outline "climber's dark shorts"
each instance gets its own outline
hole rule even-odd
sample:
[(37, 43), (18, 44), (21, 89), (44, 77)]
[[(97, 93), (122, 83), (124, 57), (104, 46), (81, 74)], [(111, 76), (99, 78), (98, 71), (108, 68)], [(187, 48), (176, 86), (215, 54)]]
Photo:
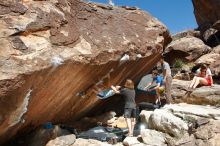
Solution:
[(129, 108), (125, 108), (124, 111), (124, 117), (127, 118), (136, 118), (136, 109)]

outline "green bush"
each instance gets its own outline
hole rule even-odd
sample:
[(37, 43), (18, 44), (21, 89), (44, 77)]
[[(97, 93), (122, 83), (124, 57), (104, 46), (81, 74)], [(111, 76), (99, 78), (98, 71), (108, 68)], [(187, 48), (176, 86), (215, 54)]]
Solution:
[(174, 65), (175, 68), (182, 68), (183, 66), (184, 64), (185, 66), (185, 62), (180, 59), (176, 59)]
[(220, 100), (218, 100), (216, 106), (219, 107), (220, 107)]

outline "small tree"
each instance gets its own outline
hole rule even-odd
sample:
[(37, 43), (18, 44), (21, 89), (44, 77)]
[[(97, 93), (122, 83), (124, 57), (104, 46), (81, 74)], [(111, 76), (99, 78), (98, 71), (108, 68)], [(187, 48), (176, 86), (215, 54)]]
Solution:
[(220, 107), (220, 100), (218, 100), (216, 106), (219, 107)]

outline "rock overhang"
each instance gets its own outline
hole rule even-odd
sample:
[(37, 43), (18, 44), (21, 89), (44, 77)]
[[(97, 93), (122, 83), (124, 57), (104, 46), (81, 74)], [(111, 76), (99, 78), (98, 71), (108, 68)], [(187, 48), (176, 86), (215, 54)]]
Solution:
[[(45, 122), (50, 121), (58, 123), (68, 121), (70, 117), (74, 120), (84, 115), (101, 101), (95, 99), (96, 95), (93, 91), (93, 86), (101, 80), (108, 80), (107, 83), (112, 84), (121, 84), (126, 78), (130, 78), (137, 82), (141, 76), (151, 69), (160, 57), (164, 47), (170, 40), (169, 32), (163, 24), (148, 14), (138, 9), (131, 9), (116, 7), (110, 8), (106, 6), (98, 4), (86, 3), (76, 0), (72, 1), (27, 1), (22, 2), (11, 2), (21, 4), (27, 9), (22, 14), (12, 11), (3, 14), (0, 21), (0, 25), (3, 29), (3, 33), (0, 34), (1, 50), (0, 54), (1, 68), (0, 73), (1, 95), (1, 119), (0, 132), (1, 142), (5, 138), (10, 138), (15, 135), (18, 131), (22, 131), (31, 125), (37, 126)], [(89, 98), (82, 98), (76, 95), (84, 90)], [(119, 62), (125, 55), (129, 56), (129, 60)]]

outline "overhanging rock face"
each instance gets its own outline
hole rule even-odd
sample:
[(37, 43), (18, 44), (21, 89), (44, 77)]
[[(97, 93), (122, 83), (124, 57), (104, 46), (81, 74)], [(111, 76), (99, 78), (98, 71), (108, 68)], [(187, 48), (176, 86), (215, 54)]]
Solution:
[(194, 8), (194, 12), (196, 19), (197, 23), (199, 26), (199, 30), (201, 31), (201, 35), (203, 39), (206, 43), (207, 44), (212, 47), (216, 47), (220, 42), (220, 8), (219, 10), (220, 5), (220, 1), (216, 0), (192, 0), (192, 1)]
[[(66, 0), (34, 1), (30, 0), (20, 1), (10, 0), (10, 1), (0, 1), (0, 30), (0, 105), (0, 142), (4, 142), (30, 126), (35, 127), (47, 121), (56, 122), (64, 122), (77, 119), (81, 117), (87, 113), (101, 101), (96, 98), (96, 91), (103, 87), (104, 88), (111, 84), (122, 84), (126, 78), (130, 78), (137, 82), (145, 73), (151, 69), (158, 60), (164, 46), (170, 41), (170, 37), (166, 27), (157, 20), (148, 14), (140, 10), (113, 7), (97, 4), (84, 3), (77, 0)], [(119, 61), (122, 57), (127, 59), (127, 61)], [(140, 59), (138, 54), (143, 56)]]
[(220, 18), (220, 9), (219, 11), (220, 2), (217, 0), (207, 0), (209, 1), (203, 0), (192, 0), (192, 1), (194, 8), (194, 12), (196, 19), (197, 22), (201, 29), (204, 29), (211, 28), (213, 24), (215, 24)]

